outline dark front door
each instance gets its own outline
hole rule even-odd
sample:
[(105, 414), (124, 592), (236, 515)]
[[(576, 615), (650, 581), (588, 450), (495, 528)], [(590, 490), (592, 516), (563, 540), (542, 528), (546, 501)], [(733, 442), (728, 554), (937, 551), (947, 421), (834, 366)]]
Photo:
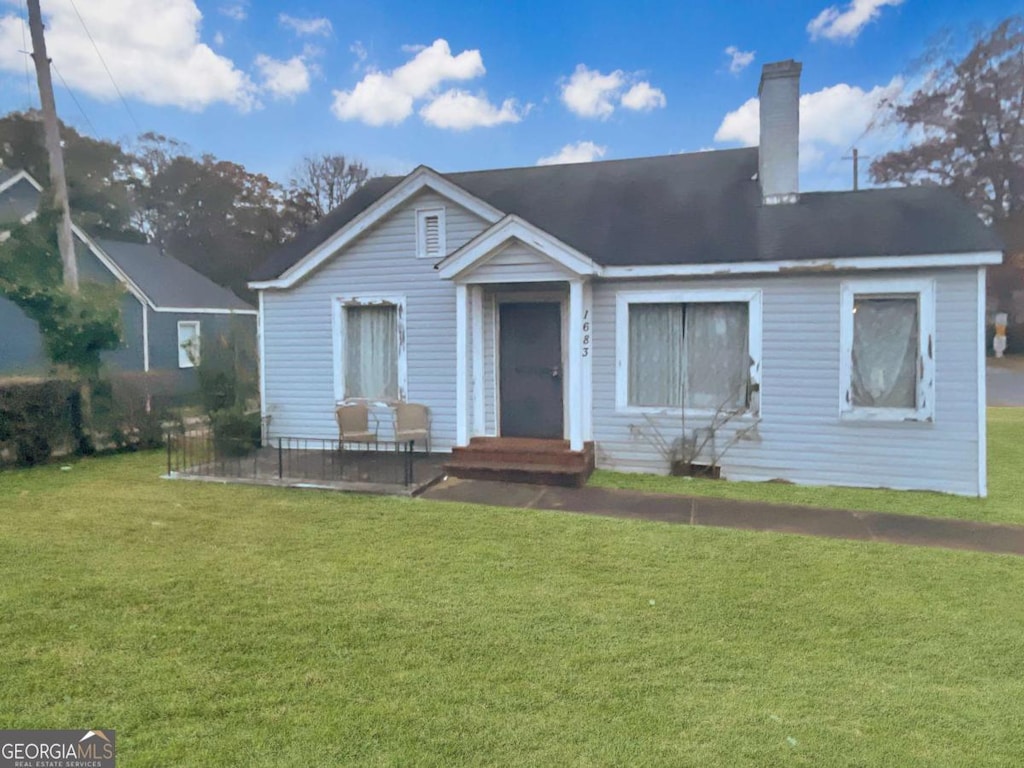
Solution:
[(553, 302), (500, 303), (499, 328), (501, 434), (508, 437), (563, 438), (563, 397), (561, 338), (561, 305)]

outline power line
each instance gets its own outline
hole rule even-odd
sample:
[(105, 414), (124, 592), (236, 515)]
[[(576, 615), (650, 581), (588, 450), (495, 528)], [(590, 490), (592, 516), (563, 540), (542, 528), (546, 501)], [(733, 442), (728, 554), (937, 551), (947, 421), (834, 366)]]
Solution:
[(71, 5), (75, 12), (94, 49), (106, 72), (120, 100), (139, 133), (143, 133), (141, 126), (131, 110), (101, 52), (77, 7), (74, 0), (69, 0)]
[(98, 132), (79, 101), (66, 82), (66, 81), (54, 62), (51, 60), (51, 65), (57, 74), (68, 93), (78, 108), (91, 130), (93, 135), (98, 137)]

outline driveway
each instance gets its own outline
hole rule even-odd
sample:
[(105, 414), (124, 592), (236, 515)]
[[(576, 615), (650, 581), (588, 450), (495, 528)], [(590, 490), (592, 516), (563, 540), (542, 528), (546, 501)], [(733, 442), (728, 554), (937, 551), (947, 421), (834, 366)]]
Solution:
[(987, 405), (992, 406), (1024, 406), (1024, 356), (1015, 356), (998, 360), (989, 357), (987, 365)]

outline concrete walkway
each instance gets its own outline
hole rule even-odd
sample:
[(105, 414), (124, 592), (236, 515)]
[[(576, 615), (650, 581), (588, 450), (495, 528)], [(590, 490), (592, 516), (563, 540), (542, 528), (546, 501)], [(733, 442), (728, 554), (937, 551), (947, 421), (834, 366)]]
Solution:
[(655, 494), (593, 487), (577, 489), (449, 478), (425, 491), (421, 497), (434, 500), (531, 509), (538, 509), (686, 524), (799, 534), (804, 535), (1024, 555), (1024, 526), (992, 524), (940, 518), (842, 510), (710, 498)]
[(1017, 355), (1000, 359), (989, 358), (987, 365), (987, 405), (992, 406), (1024, 406), (1024, 356)]

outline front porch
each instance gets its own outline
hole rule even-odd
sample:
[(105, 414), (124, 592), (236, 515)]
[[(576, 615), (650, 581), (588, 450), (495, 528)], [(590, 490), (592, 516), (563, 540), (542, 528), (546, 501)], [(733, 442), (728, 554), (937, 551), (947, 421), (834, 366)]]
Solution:
[[(516, 217), (510, 215), (445, 259), (438, 267), (442, 278), (455, 282), (456, 304), (456, 436), (451, 467), (464, 469), (469, 456), (477, 456), (482, 465), (508, 461), (511, 474), (525, 474), (522, 466), (552, 458), (563, 451), (570, 455), (564, 460), (580, 469), (593, 464), (592, 398), (591, 343), (591, 278), (598, 270), (589, 258)], [(515, 440), (549, 441), (533, 444), (542, 457), (534, 462)], [(497, 437), (503, 439), (500, 456), (495, 453)]]

